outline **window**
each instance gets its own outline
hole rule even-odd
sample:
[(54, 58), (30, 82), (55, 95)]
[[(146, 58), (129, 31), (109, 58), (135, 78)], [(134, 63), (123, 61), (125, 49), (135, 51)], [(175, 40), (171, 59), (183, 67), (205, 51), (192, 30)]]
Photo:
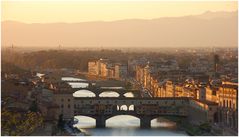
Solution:
[(68, 108), (70, 108), (70, 104), (68, 104)]
[(61, 108), (64, 108), (64, 105), (62, 103)]
[(64, 100), (62, 97), (61, 101), (63, 102)]
[(70, 102), (70, 99), (68, 99), (68, 102)]

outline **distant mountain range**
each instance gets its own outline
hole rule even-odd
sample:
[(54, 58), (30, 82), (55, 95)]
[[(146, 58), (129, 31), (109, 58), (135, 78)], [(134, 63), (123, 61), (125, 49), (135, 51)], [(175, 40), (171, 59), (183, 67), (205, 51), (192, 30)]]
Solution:
[(194, 15), (179, 17), (164, 17), (150, 20), (140, 19), (134, 19), (120, 20), (108, 22), (101, 21), (74, 23), (34, 23), (30, 24), (13, 21), (2, 21), (2, 46), (9, 46), (12, 44), (19, 46), (38, 47), (56, 47), (60, 44), (64, 47), (132, 47), (205, 47), (237, 47), (238, 27), (237, 11), (233, 12), (212, 12), (208, 11), (200, 15)]

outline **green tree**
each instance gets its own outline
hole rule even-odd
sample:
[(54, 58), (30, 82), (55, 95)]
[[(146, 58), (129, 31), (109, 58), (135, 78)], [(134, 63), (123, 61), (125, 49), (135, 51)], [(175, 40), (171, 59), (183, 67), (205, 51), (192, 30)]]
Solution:
[(22, 113), (9, 111), (3, 107), (1, 117), (2, 122), (1, 126), (2, 135), (15, 136), (24, 135), (28, 135), (38, 128), (40, 126), (43, 124), (43, 118), (41, 114), (40, 113), (32, 112)]
[(61, 113), (59, 116), (58, 125), (58, 129), (59, 127), (62, 131), (64, 128), (65, 121), (63, 119), (63, 115)]
[(29, 109), (30, 111), (34, 112), (38, 112), (39, 111), (38, 106), (36, 101), (33, 101)]

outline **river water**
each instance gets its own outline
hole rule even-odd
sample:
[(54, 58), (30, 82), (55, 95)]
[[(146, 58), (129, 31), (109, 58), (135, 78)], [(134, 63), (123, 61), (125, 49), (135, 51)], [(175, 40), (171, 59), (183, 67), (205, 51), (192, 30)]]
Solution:
[[(116, 116), (106, 120), (106, 128), (96, 128), (95, 125), (96, 121), (92, 118), (84, 116), (75, 116), (76, 119), (78, 119), (78, 123), (74, 125), (74, 126), (78, 128), (82, 131), (90, 135), (97, 136), (187, 136), (187, 134), (183, 131), (177, 130), (176, 124), (175, 123), (163, 118), (153, 119), (151, 122), (151, 128), (149, 129), (142, 129), (138, 126), (140, 126), (140, 121), (138, 118), (128, 115), (119, 115), (121, 116)], [(78, 97), (94, 97), (95, 95), (91, 91), (85, 90), (79, 90), (74, 93), (73, 96)], [(102, 97), (119, 97), (118, 93), (112, 92), (110, 90), (99, 95)], [(85, 87), (89, 85), (86, 83), (79, 83), (73, 82), (75, 83), (68, 83), (74, 88), (81, 87)], [(70, 80), (84, 80), (82, 79), (78, 79), (69, 77), (65, 77), (61, 79), (65, 81)], [(126, 93), (125, 96), (128, 97), (133, 97), (133, 93)], [(114, 88), (122, 88), (120, 87), (111, 87)]]

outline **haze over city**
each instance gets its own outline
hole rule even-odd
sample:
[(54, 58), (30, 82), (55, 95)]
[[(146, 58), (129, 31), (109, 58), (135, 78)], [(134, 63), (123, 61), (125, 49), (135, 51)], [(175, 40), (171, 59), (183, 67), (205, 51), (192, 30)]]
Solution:
[(2, 1), (1, 40), (1, 136), (238, 136), (238, 6), (236, 1), (182, 1), (178, 0), (172, 1), (152, 1), (132, 0), (128, 1), (110, 0), (80, 0), (76, 1), (42, 0), (33, 1), (27, 0), (10, 1)]
[(2, 34), (2, 44), (5, 48), (11, 46), (12, 44), (18, 47), (57, 47), (60, 45), (63, 47), (75, 47), (79, 48), (83, 47), (102, 48), (133, 47), (155, 47), (153, 48), (168, 47), (237, 47), (237, 2), (169, 2), (164, 1), (152, 2), (95, 2), (76, 1), (66, 2), (39, 2), (27, 1), (29, 2), (4, 1), (2, 4)]

